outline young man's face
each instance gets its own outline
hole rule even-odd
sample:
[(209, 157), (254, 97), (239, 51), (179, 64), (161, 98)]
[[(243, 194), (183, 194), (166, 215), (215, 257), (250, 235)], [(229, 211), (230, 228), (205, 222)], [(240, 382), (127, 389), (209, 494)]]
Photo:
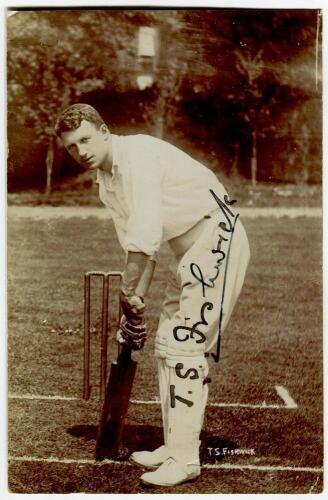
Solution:
[(103, 124), (99, 129), (92, 123), (83, 119), (79, 128), (71, 131), (63, 132), (61, 135), (62, 142), (69, 153), (74, 159), (76, 161), (87, 170), (93, 170), (97, 168), (101, 168), (108, 161), (110, 144), (110, 134), (108, 128)]

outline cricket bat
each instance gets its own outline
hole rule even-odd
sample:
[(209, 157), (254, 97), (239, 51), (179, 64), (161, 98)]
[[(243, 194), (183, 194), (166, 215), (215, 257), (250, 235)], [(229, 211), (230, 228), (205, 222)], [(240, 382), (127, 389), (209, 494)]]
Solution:
[(131, 349), (124, 344), (119, 346), (119, 353), (116, 361), (111, 364), (111, 368), (106, 388), (105, 395), (98, 429), (95, 456), (95, 460), (101, 460), (105, 458), (117, 458), (120, 448), (124, 427), (124, 422), (128, 409), (130, 397), (137, 366), (137, 362), (132, 359), (131, 354)]

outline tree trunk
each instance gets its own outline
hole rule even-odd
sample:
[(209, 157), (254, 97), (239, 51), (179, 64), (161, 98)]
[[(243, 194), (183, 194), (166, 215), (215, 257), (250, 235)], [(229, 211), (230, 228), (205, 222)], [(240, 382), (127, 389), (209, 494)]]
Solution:
[(156, 120), (155, 131), (155, 136), (160, 139), (163, 139), (164, 131), (164, 117), (162, 116), (157, 116)]
[(50, 195), (51, 191), (52, 174), (54, 161), (54, 146), (55, 140), (53, 136), (52, 136), (49, 141), (47, 153), (46, 158), (46, 184), (45, 195), (48, 196)]
[(256, 131), (252, 131), (252, 143), (251, 164), (251, 175), (252, 187), (256, 187), (257, 177), (257, 135)]
[(233, 156), (232, 163), (230, 171), (230, 177), (234, 178), (238, 176), (238, 169), (239, 159), (240, 145), (239, 143), (235, 143), (233, 146)]
[(156, 109), (155, 131), (155, 136), (160, 139), (162, 139), (164, 135), (164, 125), (165, 103), (165, 95), (164, 97), (163, 92), (162, 90), (158, 98)]

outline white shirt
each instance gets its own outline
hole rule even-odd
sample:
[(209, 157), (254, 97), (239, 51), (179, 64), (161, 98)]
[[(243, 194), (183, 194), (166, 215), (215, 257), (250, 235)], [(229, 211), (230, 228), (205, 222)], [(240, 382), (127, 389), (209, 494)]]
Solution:
[(217, 204), (209, 190), (212, 189), (222, 199), (227, 193), (212, 171), (176, 147), (162, 140), (146, 135), (119, 136), (112, 134), (112, 146), (113, 166), (111, 174), (98, 169), (96, 181), (99, 185), (99, 197), (108, 209), (113, 220), (120, 243), (125, 252), (142, 252), (148, 255), (155, 255), (162, 241), (167, 241), (184, 233), (193, 226), (202, 218), (217, 208)]

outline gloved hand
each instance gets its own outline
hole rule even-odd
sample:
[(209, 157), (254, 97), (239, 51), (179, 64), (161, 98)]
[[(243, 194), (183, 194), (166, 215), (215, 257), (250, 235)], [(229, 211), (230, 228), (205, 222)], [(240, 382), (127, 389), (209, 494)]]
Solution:
[(135, 324), (131, 324), (123, 314), (120, 323), (120, 327), (117, 333), (116, 338), (120, 344), (124, 344), (134, 350), (139, 350), (143, 348), (147, 337), (147, 327), (145, 323)]
[(142, 323), (145, 309), (145, 305), (143, 299), (137, 295), (127, 296), (121, 289), (120, 296), (120, 305), (123, 313), (129, 323), (136, 325)]

